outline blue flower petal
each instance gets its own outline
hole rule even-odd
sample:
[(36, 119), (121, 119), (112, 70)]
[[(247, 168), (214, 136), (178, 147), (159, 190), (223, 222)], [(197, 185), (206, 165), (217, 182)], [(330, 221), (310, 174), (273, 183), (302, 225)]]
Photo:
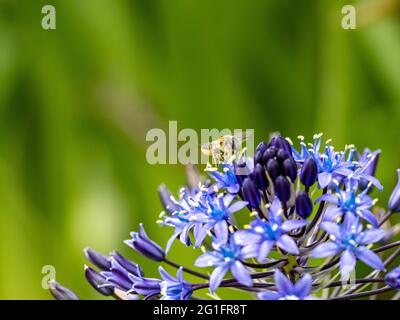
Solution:
[(247, 269), (245, 268), (241, 262), (237, 261), (236, 261), (232, 264), (231, 269), (232, 274), (237, 281), (238, 279), (238, 282), (246, 286), (252, 286), (253, 282), (251, 277), (248, 273)]
[(382, 271), (386, 270), (381, 260), (378, 255), (377, 255), (372, 251), (370, 250), (365, 247), (360, 247), (355, 253), (358, 259), (359, 259), (368, 265), (375, 269), (377, 269)]
[(276, 241), (277, 246), (291, 254), (298, 254), (299, 252), (298, 248), (295, 241), (289, 236), (287, 235), (283, 235)]
[(281, 296), (292, 295), (293, 293), (293, 285), (290, 281), (281, 271), (277, 270), (276, 272), (275, 270), (274, 276), (275, 284), (277, 288), (279, 293)]
[(226, 273), (228, 269), (226, 266), (220, 266), (216, 268), (215, 268), (210, 277), (209, 284), (210, 282), (210, 292), (213, 293), (214, 293), (220, 284)]
[(332, 242), (326, 242), (320, 244), (312, 251), (311, 256), (317, 258), (323, 258), (332, 256), (336, 255), (339, 251), (339, 248), (336, 243)]

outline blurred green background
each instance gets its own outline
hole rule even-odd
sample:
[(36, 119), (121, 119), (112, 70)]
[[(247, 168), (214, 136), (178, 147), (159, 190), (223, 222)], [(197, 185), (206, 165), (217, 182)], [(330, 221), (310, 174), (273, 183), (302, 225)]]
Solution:
[[(0, 299), (45, 299), (51, 296), (41, 286), (43, 265), (54, 265), (57, 271), (57, 280), (88, 299), (101, 297), (84, 281), (82, 248), (89, 245), (105, 253), (117, 248), (144, 265), (150, 275), (155, 272), (156, 266), (138, 257), (121, 242), (143, 221), (150, 235), (162, 244), (173, 230), (159, 228), (154, 222), (161, 210), (156, 187), (164, 181), (173, 191), (185, 183), (185, 169), (178, 165), (150, 166), (146, 161), (146, 132), (154, 127), (167, 128), (168, 120), (177, 120), (179, 128), (255, 128), (256, 140), (266, 139), (272, 130), (294, 139), (300, 133), (311, 139), (312, 133), (321, 131), (339, 147), (349, 143), (383, 149), (378, 175), (385, 187), (381, 203), (385, 204), (396, 181), (395, 169), (400, 166), (399, 130), (400, 112), (400, 0), (343, 1), (339, 0), (254, 0), (248, 1), (216, 0), (59, 0), (0, 0)], [(341, 25), (341, 7), (346, 4), (358, 5), (357, 30), (342, 30)], [(46, 4), (54, 4), (57, 11), (57, 30), (48, 32), (41, 28), (41, 7)], [(172, 258), (187, 264), (195, 257), (195, 252), (177, 243)]]

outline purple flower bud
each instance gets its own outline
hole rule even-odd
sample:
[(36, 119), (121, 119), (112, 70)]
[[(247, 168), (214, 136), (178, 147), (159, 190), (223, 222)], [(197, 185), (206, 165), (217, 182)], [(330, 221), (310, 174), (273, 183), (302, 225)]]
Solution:
[(400, 289), (400, 267), (398, 267), (387, 273), (387, 275), (385, 277), (385, 281), (387, 285), (394, 289)]
[(284, 138), (279, 135), (275, 135), (271, 140), (269, 144), (271, 146), (273, 146), (279, 149), (283, 149), (284, 150), (290, 155), (292, 155), (292, 151), (290, 143)]
[(49, 288), (51, 293), (56, 300), (79, 300), (79, 297), (73, 292), (71, 290), (64, 287), (58, 283), (54, 280), (53, 279), (50, 283)]
[(300, 180), (304, 186), (309, 187), (313, 185), (317, 180), (318, 176), (318, 168), (316, 163), (314, 159), (310, 157), (304, 161), (304, 162), (301, 169), (300, 176)]
[(249, 168), (248, 167), (246, 162), (241, 162), (237, 164), (235, 164), (235, 175), (236, 179), (239, 184), (239, 186), (242, 186), (245, 179), (246, 178), (250, 175), (251, 172)]
[(180, 210), (179, 209), (175, 203), (171, 200), (172, 195), (171, 193), (166, 186), (162, 184), (162, 185), (159, 186), (158, 190), (161, 202), (163, 206), (164, 210), (165, 210), (170, 213), (172, 213), (178, 210)]
[(263, 153), (262, 153), (259, 151), (257, 151), (254, 156), (254, 165), (259, 164), (263, 164)]
[(130, 275), (130, 277), (133, 282), (133, 288), (136, 293), (142, 295), (147, 296), (151, 296), (159, 294), (161, 290), (160, 286), (162, 281), (158, 279), (152, 278), (148, 278), (138, 277)]
[(246, 178), (243, 183), (242, 191), (244, 200), (248, 202), (251, 208), (258, 208), (261, 202), (261, 196), (259, 191), (255, 184), (250, 178)]
[(102, 270), (105, 271), (109, 270), (111, 266), (110, 258), (100, 253), (89, 247), (88, 247), (84, 249), (84, 254), (88, 261), (92, 263), (97, 267)]
[(280, 201), (285, 202), (289, 200), (291, 195), (291, 185), (287, 178), (286, 178), (282, 176), (278, 176), (275, 181), (275, 192)]
[(296, 179), (297, 175), (297, 166), (293, 158), (290, 157), (285, 160), (284, 161), (282, 165), (282, 170), (284, 175), (290, 178), (293, 183)]
[(400, 212), (400, 169), (397, 170), (398, 178), (398, 182), (392, 193), (388, 203), (388, 208), (393, 212)]
[(122, 256), (119, 252), (115, 251), (112, 254), (113, 258), (126, 270), (130, 273), (134, 275), (139, 276), (143, 274), (143, 272), (140, 266), (137, 264), (129, 260)]
[(257, 163), (253, 171), (253, 178), (256, 185), (260, 190), (265, 190), (267, 189), (269, 184), (265, 170), (263, 166)]
[(124, 291), (130, 290), (131, 289), (133, 284), (129, 276), (130, 274), (127, 270), (122, 267), (113, 257), (111, 261), (112, 265), (110, 271), (101, 273), (106, 279), (107, 283), (108, 283), (114, 287), (118, 288)]
[(275, 180), (281, 173), (281, 168), (278, 161), (275, 159), (271, 159), (267, 162), (266, 169), (267, 171), (271, 179), (271, 180)]
[(91, 268), (85, 265), (84, 273), (87, 280), (95, 290), (96, 290), (100, 293), (105, 296), (109, 296), (113, 294), (114, 290), (115, 289), (111, 286), (107, 285), (108, 283), (103, 275), (97, 272)]
[[(365, 169), (363, 173), (367, 175), (375, 176), (376, 171), (380, 155), (380, 150), (378, 150), (372, 153), (367, 149), (366, 150), (362, 156), (358, 154), (358, 160), (361, 161), (369, 155), (369, 156), (373, 156), (373, 159)], [(359, 181), (358, 186), (361, 190), (365, 190), (368, 186), (370, 182), (366, 179), (362, 177)], [(372, 188), (369, 190), (372, 191)]]
[(305, 192), (299, 192), (297, 195), (295, 203), (296, 209), (297, 214), (304, 219), (308, 218), (311, 214), (313, 209), (313, 205), (309, 195)]
[(261, 154), (261, 155), (267, 150), (268, 146), (268, 144), (264, 142), (260, 142), (256, 148), (256, 152), (260, 152)]
[(132, 232), (131, 234), (132, 240), (126, 240), (125, 243), (149, 259), (156, 261), (163, 261), (165, 257), (165, 254), (162, 248), (148, 237), (144, 229), (143, 224), (140, 224), (140, 233)]
[(279, 162), (282, 163), (288, 158), (290, 157), (288, 153), (285, 150), (281, 149), (279, 150), (278, 151), (276, 157)]
[(270, 159), (275, 159), (276, 155), (277, 155), (278, 149), (274, 147), (269, 147), (263, 154), (263, 163), (266, 164), (267, 164)]

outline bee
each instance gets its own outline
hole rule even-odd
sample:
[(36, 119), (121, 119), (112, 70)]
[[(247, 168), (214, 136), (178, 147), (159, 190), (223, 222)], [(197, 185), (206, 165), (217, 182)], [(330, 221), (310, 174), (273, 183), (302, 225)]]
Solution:
[(231, 161), (234, 158), (239, 158), (244, 151), (246, 150), (242, 148), (242, 143), (249, 138), (249, 134), (246, 132), (242, 132), (232, 135), (224, 135), (215, 140), (211, 142), (205, 143), (201, 146), (201, 152), (207, 156), (211, 156), (214, 163), (218, 163), (222, 160), (225, 162)]

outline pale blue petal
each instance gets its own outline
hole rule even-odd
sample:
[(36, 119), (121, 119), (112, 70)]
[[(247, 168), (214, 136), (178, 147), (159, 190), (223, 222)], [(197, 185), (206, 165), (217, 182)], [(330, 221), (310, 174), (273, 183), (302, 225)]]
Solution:
[(358, 239), (358, 243), (362, 245), (366, 245), (374, 243), (379, 241), (384, 238), (387, 234), (388, 233), (384, 230), (380, 229), (372, 229), (364, 232), (360, 237), (360, 239)]
[(277, 270), (274, 275), (275, 284), (278, 290), (279, 294), (283, 295), (281, 296), (291, 295), (293, 292), (293, 285), (290, 281), (281, 271)]
[(336, 195), (329, 193), (331, 194), (326, 194), (321, 196), (314, 201), (314, 205), (315, 204), (319, 202), (323, 202), (321, 201), (328, 202), (334, 204), (338, 204), (338, 199)]
[(215, 268), (210, 277), (209, 284), (210, 282), (210, 292), (213, 293), (214, 293), (220, 284), (225, 275), (227, 271), (228, 270), (226, 266), (222, 266)]
[(244, 208), (248, 205), (248, 202), (244, 201), (237, 201), (228, 208), (227, 211), (230, 214), (232, 214), (238, 211), (239, 211)]
[(309, 274), (305, 274), (294, 286), (293, 291), (294, 294), (301, 299), (303, 299), (308, 296), (309, 296), (311, 290), (312, 284), (312, 278)]
[(315, 258), (323, 258), (332, 256), (336, 255), (339, 251), (338, 245), (333, 242), (326, 242), (320, 244), (312, 251), (311, 256)]
[(379, 225), (379, 223), (376, 216), (369, 210), (361, 210), (361, 213), (360, 211), (359, 216), (366, 220), (368, 222), (375, 228), (377, 228)]
[(360, 247), (356, 252), (356, 254), (357, 258), (364, 262), (366, 264), (375, 269), (383, 271), (385, 270), (385, 268), (381, 260), (377, 254), (370, 250), (365, 247)]
[(166, 249), (165, 252), (167, 255), (170, 250), (172, 245), (175, 240), (179, 235), (180, 233), (179, 231), (175, 231), (169, 239), (166, 245)]
[(207, 252), (198, 257), (195, 262), (194, 265), (198, 267), (207, 267), (215, 265), (219, 260), (219, 259)]
[(258, 256), (260, 245), (259, 243), (252, 243), (254, 244), (250, 244), (243, 247), (240, 252), (241, 254), (241, 259), (248, 259), (253, 258)]
[(216, 238), (218, 243), (226, 243), (228, 240), (228, 236), (229, 234), (227, 222), (224, 220), (222, 220), (215, 224), (214, 229)]
[(279, 294), (280, 293), (270, 291), (266, 291), (259, 294), (258, 293), (258, 298), (262, 300), (278, 300), (283, 296)]
[(259, 246), (259, 250), (257, 256), (258, 261), (261, 263), (263, 263), (266, 259), (270, 252), (273, 246), (273, 242), (271, 241), (266, 241), (262, 242), (261, 246)]
[(325, 212), (323, 218), (324, 221), (334, 221), (339, 217), (343, 215), (343, 209), (340, 207), (334, 206), (332, 205), (328, 207)]
[(308, 221), (304, 220), (287, 220), (282, 224), (281, 229), (285, 231), (285, 232), (289, 232), (294, 230), (299, 229), (303, 227), (308, 224)]
[(282, 249), (289, 253), (294, 254), (298, 254), (299, 252), (298, 248), (295, 241), (289, 236), (287, 235), (283, 235), (277, 240), (276, 244)]
[(162, 278), (166, 281), (176, 282), (177, 281), (176, 278), (173, 277), (161, 266), (160, 265), (158, 269), (160, 274)]
[(341, 256), (339, 265), (339, 269), (342, 276), (343, 277), (347, 277), (354, 269), (356, 263), (356, 259), (353, 253), (348, 250), (345, 250)]
[(328, 186), (332, 179), (332, 174), (327, 172), (323, 172), (319, 174), (318, 175), (318, 180), (320, 188), (322, 188), (322, 189)]
[(247, 270), (240, 261), (236, 261), (232, 264), (231, 269), (232, 274), (237, 281), (238, 279), (238, 282), (246, 286), (252, 286), (253, 282), (252, 279)]
[(341, 236), (340, 227), (336, 224), (332, 222), (323, 222), (320, 224), (320, 228), (326, 231), (327, 233), (332, 235), (336, 237), (336, 238), (340, 238)]

